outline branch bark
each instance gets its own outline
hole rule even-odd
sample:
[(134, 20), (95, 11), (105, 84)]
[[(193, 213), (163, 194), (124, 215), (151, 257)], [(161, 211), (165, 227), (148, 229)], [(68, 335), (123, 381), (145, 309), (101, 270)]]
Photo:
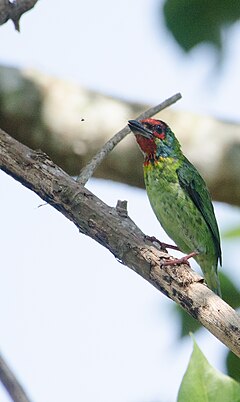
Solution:
[(27, 395), (20, 383), (18, 381), (14, 374), (9, 367), (2, 356), (0, 354), (0, 380), (6, 389), (8, 393), (14, 402), (30, 402), (30, 400)]
[(20, 27), (19, 22), (22, 15), (29, 10), (34, 7), (38, 0), (16, 0), (11, 2), (7, 0), (0, 0), (0, 25), (6, 23), (10, 18), (13, 22), (16, 30), (20, 32)]
[(211, 291), (204, 283), (203, 278), (196, 273), (187, 265), (183, 264), (179, 266), (161, 266), (161, 261), (172, 257), (158, 249), (152, 244), (146, 242), (144, 234), (126, 214), (122, 212), (122, 205), (112, 209), (78, 183), (50, 160), (44, 153), (32, 150), (17, 141), (1, 130), (0, 135), (0, 168), (37, 194), (75, 224), (80, 232), (90, 237), (108, 249), (120, 262), (133, 270), (167, 296), (180, 305), (203, 325), (235, 354), (240, 357), (240, 319), (237, 313), (228, 305)]

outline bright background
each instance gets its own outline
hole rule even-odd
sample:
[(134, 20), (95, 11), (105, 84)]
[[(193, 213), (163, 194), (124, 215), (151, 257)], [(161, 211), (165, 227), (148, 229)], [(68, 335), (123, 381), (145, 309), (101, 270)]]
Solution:
[[(192, 350), (190, 337), (179, 343), (179, 322), (172, 303), (137, 275), (117, 262), (111, 254), (92, 240), (80, 234), (74, 226), (50, 206), (37, 207), (44, 202), (34, 194), (0, 171), (1, 202), (0, 215), (1, 228), (0, 301), (1, 350), (34, 402), (50, 401), (147, 402), (174, 401)], [(71, 13), (64, 8), (64, 2), (41, 0), (32, 11), (22, 17), (20, 36), (10, 22), (0, 28), (1, 51), (0, 63), (26, 68), (33, 67), (50, 74), (74, 81), (78, 84), (122, 98), (156, 104), (180, 90), (184, 98), (176, 107), (239, 122), (239, 86), (240, 82), (239, 25), (234, 25), (225, 37), (226, 50), (224, 64), (218, 66), (219, 61), (212, 47), (200, 46), (187, 56), (179, 49), (159, 18), (159, 0), (106, 1), (71, 2)], [(116, 205), (117, 199), (127, 199), (130, 216), (145, 233), (167, 240), (151, 210), (145, 191), (110, 182), (91, 180), (88, 188), (110, 205)], [(198, 344), (213, 365), (222, 370), (225, 348), (204, 329), (196, 335)], [(239, 209), (218, 203), (215, 208), (221, 232), (240, 222)], [(239, 285), (236, 243), (224, 241), (223, 246), (224, 266)], [(4, 391), (0, 392), (0, 401), (9, 401)]]

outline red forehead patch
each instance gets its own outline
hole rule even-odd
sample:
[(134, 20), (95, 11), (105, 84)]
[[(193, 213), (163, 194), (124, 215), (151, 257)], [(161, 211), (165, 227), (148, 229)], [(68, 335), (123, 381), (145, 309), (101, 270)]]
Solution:
[(147, 123), (151, 125), (151, 126), (158, 125), (162, 122), (160, 121), (155, 119), (149, 118), (145, 118), (147, 119), (144, 119), (140, 121), (142, 124)]

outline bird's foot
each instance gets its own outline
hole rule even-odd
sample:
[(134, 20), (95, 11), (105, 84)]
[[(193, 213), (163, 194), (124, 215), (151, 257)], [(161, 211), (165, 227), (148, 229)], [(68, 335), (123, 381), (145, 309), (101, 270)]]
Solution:
[(189, 261), (188, 260), (193, 257), (194, 257), (200, 253), (197, 252), (192, 252), (186, 255), (181, 258), (174, 259), (170, 260), (166, 260), (161, 263), (162, 266), (175, 265), (185, 264), (189, 265)]
[(155, 242), (159, 244), (161, 248), (162, 249), (166, 250), (167, 249), (172, 249), (180, 251), (178, 247), (174, 245), (170, 245), (166, 243), (164, 243), (158, 240), (155, 236), (151, 236), (145, 235), (145, 239), (150, 241), (151, 242)]

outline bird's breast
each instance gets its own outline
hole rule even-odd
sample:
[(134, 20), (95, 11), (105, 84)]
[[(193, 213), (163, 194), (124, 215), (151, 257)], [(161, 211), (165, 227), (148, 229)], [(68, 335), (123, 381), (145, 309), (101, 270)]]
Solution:
[(146, 159), (144, 163), (144, 171), (145, 183), (147, 187), (150, 181), (152, 185), (157, 182), (161, 181), (164, 186), (164, 182), (169, 183), (174, 183), (178, 182), (177, 170), (180, 166), (180, 161), (170, 157), (160, 157), (156, 160), (157, 159), (148, 160)]

